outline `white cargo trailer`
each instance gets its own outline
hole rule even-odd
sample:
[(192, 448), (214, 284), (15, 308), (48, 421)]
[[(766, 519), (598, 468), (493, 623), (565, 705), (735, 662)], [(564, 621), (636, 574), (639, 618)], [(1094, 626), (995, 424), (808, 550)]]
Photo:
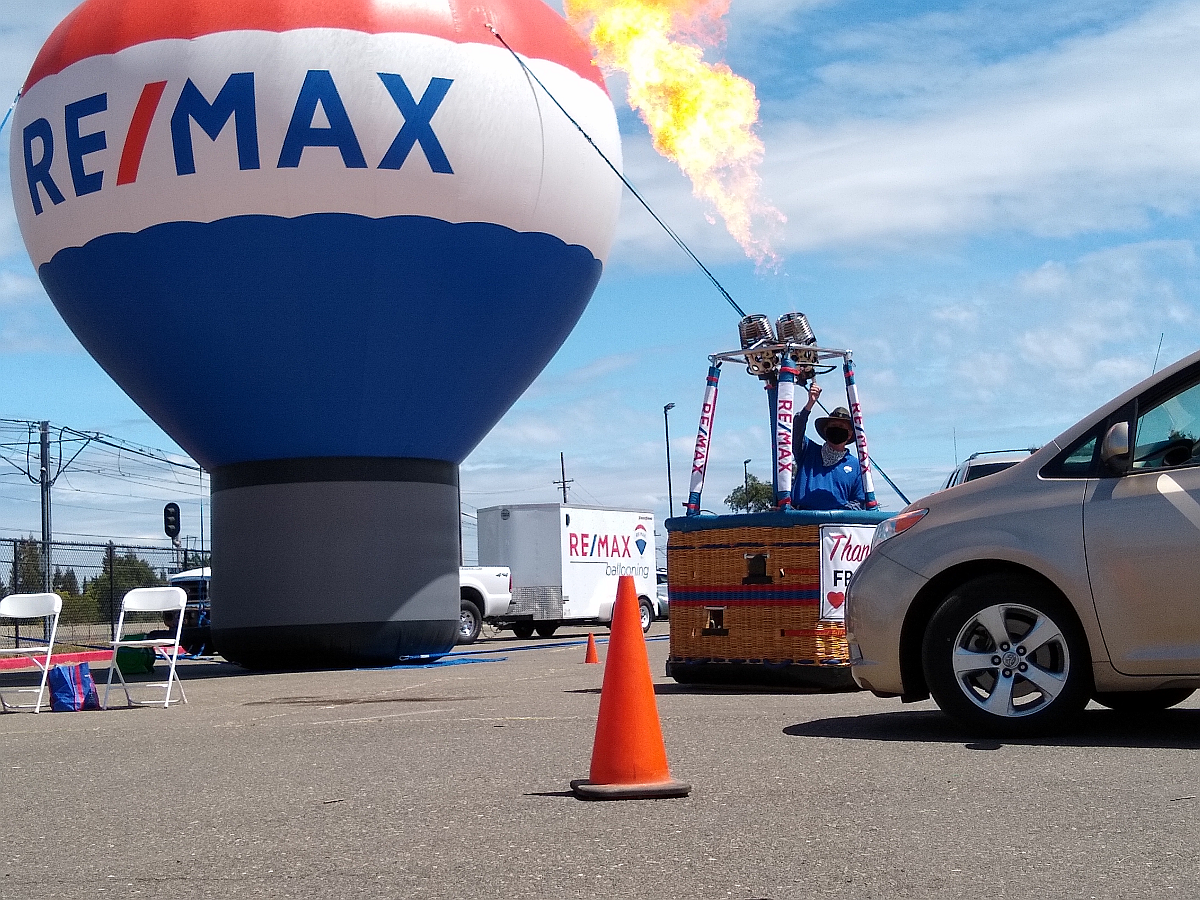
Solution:
[(641, 607), (643, 630), (648, 629), (656, 611), (654, 520), (652, 512), (560, 504), (523, 504), (484, 508), (478, 511), (478, 559), (480, 566), (507, 566), (511, 571), (512, 595), (507, 613), (489, 618), (491, 625), (512, 628), (519, 637), (528, 637), (535, 631), (547, 638), (562, 624), (610, 623), (619, 575), (633, 575)]

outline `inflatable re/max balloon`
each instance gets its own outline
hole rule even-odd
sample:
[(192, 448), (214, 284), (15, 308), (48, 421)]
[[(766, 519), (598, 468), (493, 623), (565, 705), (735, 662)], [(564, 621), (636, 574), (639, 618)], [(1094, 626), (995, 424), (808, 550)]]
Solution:
[(614, 110), (584, 43), (539, 0), (85, 0), (51, 35), (30, 72), (12, 128), (11, 183), (22, 234), (45, 289), (81, 343), (150, 417), (213, 474), (213, 639), (223, 655), (254, 668), (384, 663), (450, 649), (457, 630), (459, 542), (458, 465), (536, 376), (576, 323), (597, 283), (614, 231), (621, 183), (486, 28), (491, 23), (612, 159), (620, 158)]

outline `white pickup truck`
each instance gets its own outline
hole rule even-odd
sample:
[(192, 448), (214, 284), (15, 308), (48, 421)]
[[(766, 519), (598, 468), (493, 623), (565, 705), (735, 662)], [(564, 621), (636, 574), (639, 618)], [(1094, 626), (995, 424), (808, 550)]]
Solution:
[(484, 620), (492, 620), (507, 614), (510, 606), (512, 582), (510, 568), (505, 566), (476, 566), (472, 567), (460, 567), (460, 617), (457, 644), (472, 644), (479, 636)]

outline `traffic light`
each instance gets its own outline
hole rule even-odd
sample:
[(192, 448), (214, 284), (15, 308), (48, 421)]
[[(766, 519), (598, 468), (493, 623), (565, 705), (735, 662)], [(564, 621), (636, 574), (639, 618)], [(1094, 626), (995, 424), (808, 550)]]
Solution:
[(170, 538), (174, 539), (180, 534), (180, 510), (178, 505), (174, 502), (165, 504), (164, 511), (164, 530), (166, 535)]

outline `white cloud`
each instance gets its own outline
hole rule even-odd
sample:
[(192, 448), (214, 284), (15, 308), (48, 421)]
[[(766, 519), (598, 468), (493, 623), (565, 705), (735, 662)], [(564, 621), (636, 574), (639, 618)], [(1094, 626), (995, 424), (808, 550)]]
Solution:
[(1200, 269), (1195, 246), (1191, 241), (1158, 241), (1114, 247), (1067, 260), (1052, 260), (1009, 279), (994, 279), (971, 289), (947, 290), (935, 296), (885, 295), (873, 298), (870, 314), (825, 334), (835, 347), (853, 339), (873, 448), (885, 464), (895, 459), (895, 473), (928, 491), (937, 481), (922, 484), (908, 463), (943, 458), (949, 471), (955, 431), (961, 456), (974, 451), (1040, 444), (1051, 439), (1095, 408), (1151, 374), (1160, 338), (1163, 343), (1158, 369), (1200, 347), (1200, 305), (1195, 296)]
[[(1151, 7), (1143, 17), (1103, 30), (1092, 29), (1043, 47), (983, 62), (959, 48), (928, 60), (898, 59), (882, 48), (883, 59), (853, 59), (823, 67), (824, 91), (799, 96), (789, 104), (771, 102), (761, 132), (767, 147), (763, 194), (789, 217), (782, 236), (785, 251), (895, 249), (979, 235), (1021, 233), (1054, 237), (1146, 227), (1153, 216), (1188, 216), (1200, 208), (1200, 89), (1200, 5), (1190, 2)], [(735, 261), (741, 254), (719, 226), (708, 226), (684, 179), (671, 177), (645, 150), (641, 134), (626, 137), (626, 172), (657, 209), (705, 259)], [(627, 210), (621, 221), (618, 252), (622, 258), (643, 247), (653, 228)], [(885, 104), (863, 102), (863, 95), (884, 93), (893, 89)]]

